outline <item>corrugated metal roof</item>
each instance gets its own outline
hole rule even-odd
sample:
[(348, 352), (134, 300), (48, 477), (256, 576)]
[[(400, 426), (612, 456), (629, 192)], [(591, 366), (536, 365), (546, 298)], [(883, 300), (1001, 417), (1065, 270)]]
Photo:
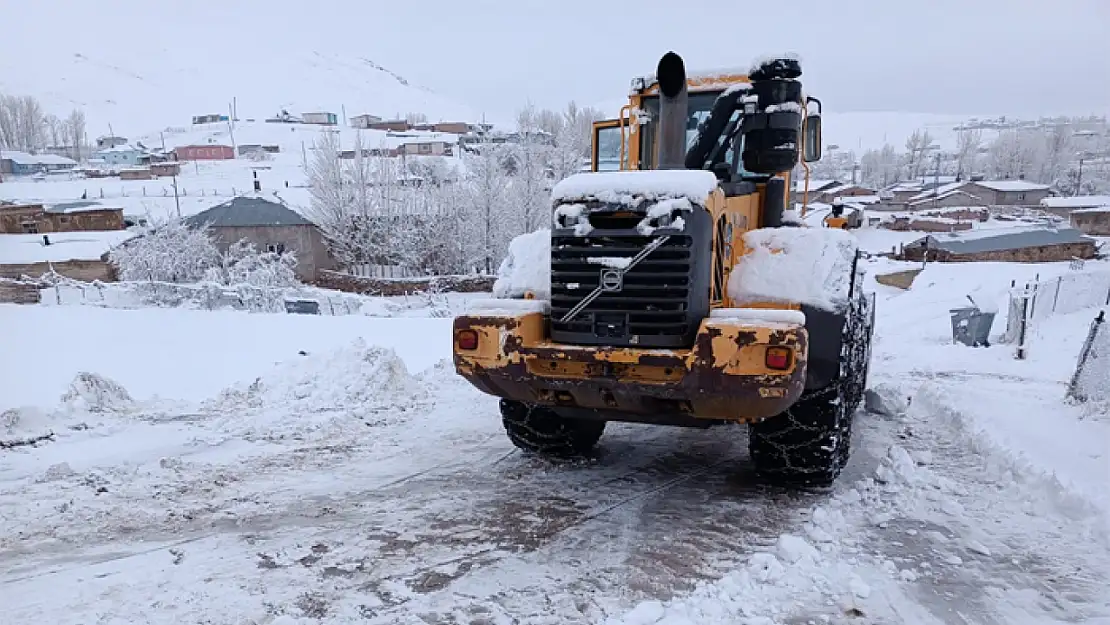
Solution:
[(986, 230), (975, 230), (963, 233), (958, 232), (940, 235), (931, 235), (915, 241), (910, 245), (921, 246), (927, 241), (929, 249), (938, 249), (959, 255), (985, 252), (1013, 250), (1026, 248), (1086, 242), (1094, 242), (1091, 238), (1085, 236), (1078, 230), (1071, 228), (1054, 229), (1041, 227), (1017, 227)]
[(207, 224), (213, 227), (287, 226), (302, 225), (313, 225), (310, 221), (281, 203), (253, 195), (237, 197), (190, 217), (185, 220), (188, 224), (197, 226)]

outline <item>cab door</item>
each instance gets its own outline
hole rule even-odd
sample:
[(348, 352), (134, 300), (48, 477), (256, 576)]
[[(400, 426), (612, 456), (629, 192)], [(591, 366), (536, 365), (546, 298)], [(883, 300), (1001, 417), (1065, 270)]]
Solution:
[(622, 155), (628, 155), (628, 132), (623, 133), (624, 149), (622, 153), (622, 131), (620, 119), (609, 119), (593, 123), (591, 171), (595, 172), (604, 171), (619, 171), (622, 167)]

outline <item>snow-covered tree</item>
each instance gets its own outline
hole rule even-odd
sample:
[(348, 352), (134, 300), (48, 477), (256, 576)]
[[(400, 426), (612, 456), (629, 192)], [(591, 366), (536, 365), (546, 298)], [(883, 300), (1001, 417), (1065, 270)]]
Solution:
[(1040, 133), (1017, 130), (1007, 130), (1000, 133), (989, 147), (987, 158), (988, 176), (999, 179), (1008, 179), (1033, 178), (1037, 171), (1036, 165), (1042, 154), (1044, 145)]
[(907, 172), (910, 179), (916, 179), (925, 172), (928, 171), (927, 156), (928, 152), (933, 148), (934, 138), (927, 129), (923, 130), (918, 129), (914, 131), (907, 139), (905, 145), (907, 153)]
[(893, 145), (885, 144), (882, 148), (877, 150), (873, 149), (865, 151), (860, 160), (861, 183), (878, 188), (883, 188), (902, 179), (899, 157)]
[(80, 160), (85, 157), (86, 129), (86, 122), (84, 112), (78, 109), (74, 109), (67, 118), (65, 122), (68, 133), (67, 144), (72, 148), (71, 159)]
[(115, 248), (109, 253), (109, 260), (118, 270), (121, 279), (127, 281), (157, 281), (181, 283), (205, 280), (209, 270), (218, 265), (220, 256), (210, 237), (207, 229), (190, 227), (180, 220), (174, 219), (154, 227), (150, 231)]
[(296, 256), (290, 253), (261, 252), (249, 241), (242, 239), (229, 246), (225, 252), (219, 255), (218, 264), (207, 271), (204, 279), (226, 285), (246, 285), (259, 287), (280, 288), (294, 286), (298, 283), (294, 270), (296, 266)]
[(957, 176), (964, 179), (976, 172), (977, 160), (982, 144), (982, 133), (979, 128), (961, 130), (957, 135), (957, 147), (956, 151), (957, 163)]
[(550, 218), (550, 194), (551, 182), (548, 165), (553, 153), (553, 146), (543, 139), (551, 135), (542, 129), (540, 115), (531, 104), (518, 112), (518, 128), (519, 142), (509, 146), (506, 157), (512, 160), (512, 183), (508, 200), (519, 211), (524, 231), (531, 231), (546, 225)]
[(506, 170), (507, 149), (502, 146), (493, 144), (482, 145), (478, 155), (466, 157), (467, 178), (465, 182), (463, 207), (466, 221), (477, 223), (482, 252), (482, 268), (487, 273), (491, 273), (506, 251), (509, 239), (523, 231), (523, 217), (521, 213), (509, 209), (511, 179)]

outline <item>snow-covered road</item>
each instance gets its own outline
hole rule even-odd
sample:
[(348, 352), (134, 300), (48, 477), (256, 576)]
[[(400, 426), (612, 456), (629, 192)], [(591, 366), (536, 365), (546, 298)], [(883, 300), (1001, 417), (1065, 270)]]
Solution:
[[(501, 432), (495, 400), (470, 389), (442, 360), (449, 345), (443, 320), (375, 320), (354, 340), (312, 330), (292, 342), (286, 324), (328, 323), (257, 315), (279, 337), (253, 362), (236, 342), (226, 356), (244, 363), (234, 381), (206, 372), (212, 389), (199, 398), (173, 395), (172, 379), (144, 380), (136, 363), (106, 361), (91, 377), (60, 359), (47, 377), (73, 379), (60, 403), (54, 394), (5, 415), (0, 440), (55, 432), (54, 441), (0, 451), (0, 584), (5, 622), (281, 624), (298, 623), (953, 623), (1110, 623), (1110, 529), (1103, 485), (1110, 476), (1110, 418), (1078, 419), (1059, 401), (1065, 368), (1044, 360), (1022, 369), (1003, 346), (976, 351), (943, 344), (924, 304), (951, 305), (936, 289), (916, 288), (908, 294), (884, 293), (872, 386), (891, 410), (858, 414), (852, 463), (832, 491), (788, 493), (759, 486), (750, 473), (744, 428), (688, 430), (610, 424), (596, 458), (557, 465), (516, 452)], [(190, 311), (148, 311), (197, 336), (176, 339), (184, 367), (213, 348), (198, 314), (226, 326), (232, 316)], [(0, 315), (34, 333), (40, 309), (0, 307)], [(96, 311), (99, 322), (133, 326), (146, 311)]]

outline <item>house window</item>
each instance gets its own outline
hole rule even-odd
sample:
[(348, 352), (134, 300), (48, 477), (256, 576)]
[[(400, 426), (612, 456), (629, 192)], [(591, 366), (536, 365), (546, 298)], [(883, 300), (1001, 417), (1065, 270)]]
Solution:
[(60, 216), (59, 218), (59, 222), (63, 224), (66, 224), (70, 222), (70, 218), (67, 216)]
[(36, 223), (28, 223), (26, 222), (21, 225), (25, 234), (38, 234), (38, 229)]
[(285, 246), (281, 242), (277, 244), (271, 244), (267, 246), (267, 251), (271, 253), (275, 253), (279, 255), (283, 254), (285, 251)]
[(418, 145), (418, 153), (423, 154), (430, 154), (432, 151), (432, 144), (423, 143)]

